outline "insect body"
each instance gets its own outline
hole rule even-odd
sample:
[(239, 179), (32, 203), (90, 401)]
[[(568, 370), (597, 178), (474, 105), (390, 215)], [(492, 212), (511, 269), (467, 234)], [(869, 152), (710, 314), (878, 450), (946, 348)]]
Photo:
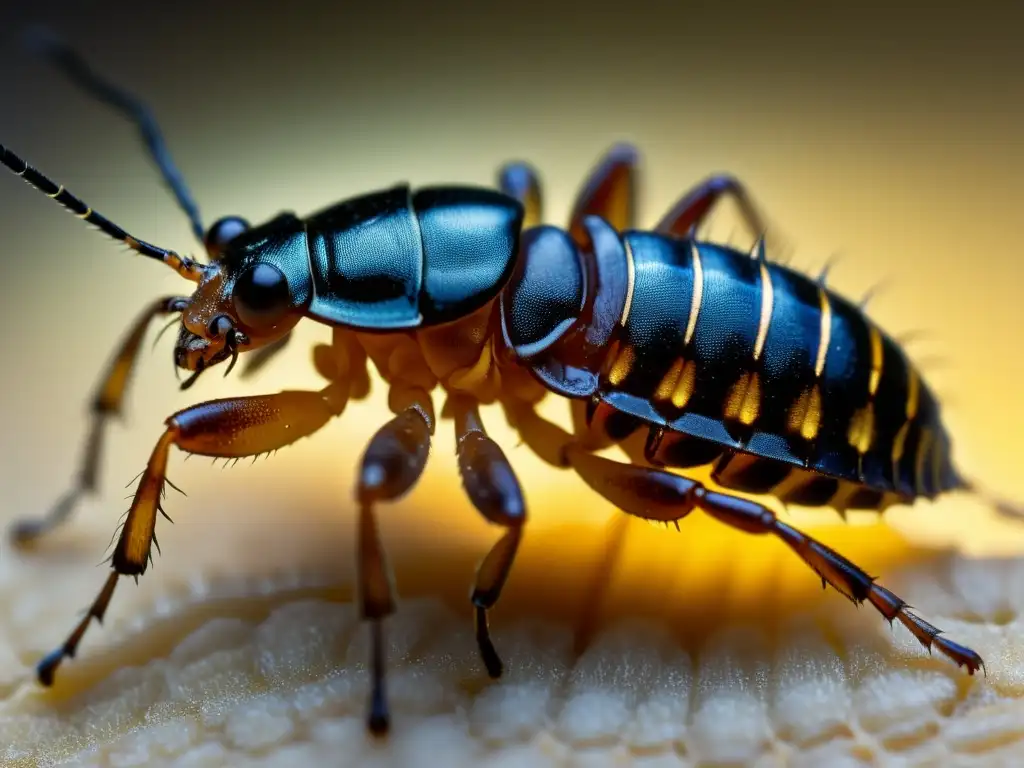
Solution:
[[(376, 505), (408, 492), (424, 468), (436, 422), (431, 393), (440, 388), (458, 437), (458, 466), (466, 492), (481, 514), (505, 531), (480, 565), (472, 595), (480, 653), (491, 677), (503, 670), (486, 621), (512, 568), (526, 518), (524, 496), (504, 452), (485, 432), (477, 405), (499, 402), (528, 445), (554, 465), (570, 468), (624, 512), (649, 520), (675, 523), (697, 508), (742, 531), (778, 536), (826, 582), (856, 603), (865, 601), (973, 674), (982, 659), (906, 609), (905, 603), (844, 557), (781, 521), (768, 507), (729, 492), (753, 492), (804, 505), (875, 509), (967, 487), (954, 468), (935, 398), (897, 345), (856, 308), (818, 282), (767, 260), (763, 237), (750, 254), (699, 240), (694, 230), (723, 196), (736, 200), (755, 235), (765, 228), (741, 183), (730, 177), (713, 177), (683, 197), (651, 233), (632, 229), (637, 156), (630, 147), (617, 146), (597, 166), (578, 198), (567, 229), (542, 225), (540, 182), (530, 166), (514, 162), (501, 170), (498, 190), (443, 186), (413, 192), (405, 185), (344, 202), (304, 219), (286, 213), (258, 227), (228, 216), (205, 230), (148, 112), (135, 99), (99, 79), (64, 45), (51, 41), (46, 52), (84, 87), (132, 116), (208, 253), (207, 264), (138, 240), (0, 145), (0, 160), (6, 167), (108, 235), (169, 266), (197, 286), (190, 296), (161, 298), (141, 314), (100, 386), (81, 480), (45, 519), (18, 524), (15, 540), (31, 541), (68, 517), (78, 496), (96, 488), (99, 436), (109, 415), (117, 412), (146, 327), (155, 316), (181, 314), (174, 363), (191, 373), (183, 389), (209, 368), (247, 352), (257, 368), (280, 349), (299, 320), (308, 319), (333, 327), (333, 343), (314, 348), (314, 365), (328, 383), (322, 390), (222, 399), (196, 405), (172, 415), (146, 466), (111, 558), (112, 571), (92, 607), (64, 644), (39, 664), (38, 679), (48, 685), (63, 658), (73, 656), (92, 618), (102, 619), (120, 576), (145, 574), (151, 555), (170, 447), (207, 456), (237, 458), (274, 450), (314, 433), (369, 391), (368, 362), (387, 383), (394, 418), (378, 431), (364, 453), (357, 483), (360, 607), (374, 634), (369, 728), (380, 734), (388, 728), (381, 620), (394, 610), (394, 596), (375, 522)], [(543, 420), (532, 406), (552, 391), (576, 402), (572, 435)], [(596, 456), (594, 450), (617, 442), (646, 429), (646, 444), (627, 464)], [(667, 469), (711, 464), (718, 491)]]

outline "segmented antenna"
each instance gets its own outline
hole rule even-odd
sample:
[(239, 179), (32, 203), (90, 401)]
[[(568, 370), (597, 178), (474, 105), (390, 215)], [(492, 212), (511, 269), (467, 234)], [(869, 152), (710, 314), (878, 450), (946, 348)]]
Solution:
[(0, 162), (18, 176), (89, 224), (93, 225), (110, 237), (123, 243), (140, 254), (160, 261), (168, 265), (183, 277), (197, 283), (203, 274), (202, 265), (189, 258), (137, 239), (87, 205), (63, 186), (54, 182), (5, 146), (0, 143)]

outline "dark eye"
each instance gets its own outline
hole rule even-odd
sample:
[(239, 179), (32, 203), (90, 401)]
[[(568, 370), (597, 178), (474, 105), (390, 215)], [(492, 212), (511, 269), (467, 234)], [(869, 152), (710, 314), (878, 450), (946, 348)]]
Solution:
[(283, 319), (291, 307), (291, 296), (285, 275), (276, 267), (266, 263), (257, 263), (247, 268), (238, 278), (233, 289), (232, 297), (237, 318), (244, 325), (254, 329), (268, 329)]
[(211, 225), (204, 239), (204, 243), (211, 258), (219, 258), (230, 241), (248, 229), (250, 225), (246, 220), (236, 216), (228, 216), (218, 220)]

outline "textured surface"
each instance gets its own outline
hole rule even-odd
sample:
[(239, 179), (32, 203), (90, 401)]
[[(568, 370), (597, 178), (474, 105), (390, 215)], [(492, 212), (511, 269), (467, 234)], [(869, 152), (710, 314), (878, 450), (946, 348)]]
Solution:
[[(110, 518), (90, 504), (74, 524), (32, 553), (1, 553), (0, 596), (7, 610), (0, 647), (0, 740), (3, 765), (418, 765), (472, 765), (485, 755), (491, 765), (679, 765), (749, 763), (760, 765), (1001, 764), (1024, 750), (1024, 643), (1022, 639), (1024, 564), (1012, 558), (967, 558), (944, 553), (942, 525), (930, 525), (934, 547), (911, 547), (891, 528), (862, 519), (844, 527), (818, 515), (795, 512), (792, 518), (812, 529), (900, 591), (930, 620), (984, 654), (989, 677), (971, 679), (917, 647), (909, 634), (821, 589), (779, 542), (744, 537), (697, 515), (685, 522), (681, 535), (638, 523), (630, 527), (620, 569), (598, 610), (601, 628), (582, 656), (573, 651), (573, 636), (601, 550), (608, 511), (567, 475), (538, 469), (523, 448), (510, 450), (511, 459), (539, 479), (531, 495), (575, 499), (559, 516), (537, 513), (505, 600), (494, 614), (495, 640), (509, 667), (501, 684), (488, 683), (476, 655), (465, 596), (472, 568), (494, 535), (457, 497), (449, 441), (440, 431), (427, 478), (407, 501), (381, 514), (403, 601), (389, 628), (393, 736), (384, 746), (367, 741), (361, 720), (367, 694), (366, 636), (355, 620), (349, 594), (351, 517), (331, 498), (346, 484), (289, 497), (285, 478), (301, 487), (319, 447), (308, 440), (272, 461), (224, 472), (190, 462), (177, 473), (188, 478), (189, 499), (174, 498), (169, 510), (179, 524), (160, 529), (164, 555), (139, 583), (121, 585), (104, 628), (92, 633), (49, 693), (33, 686), (30, 664), (61, 637), (103, 579), (96, 564), (109, 535)], [(906, 529), (941, 519), (952, 530), (987, 514), (967, 502), (896, 511), (891, 518)], [(1000, 543), (1004, 552), (1024, 537), (1015, 526), (989, 521), (973, 539), (976, 552)], [(425, 513), (441, 501), (454, 523), (443, 539)]]

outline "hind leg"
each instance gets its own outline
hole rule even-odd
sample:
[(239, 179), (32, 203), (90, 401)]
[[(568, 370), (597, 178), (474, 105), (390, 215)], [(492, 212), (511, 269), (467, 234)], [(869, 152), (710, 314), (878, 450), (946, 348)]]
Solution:
[(707, 490), (701, 483), (669, 472), (615, 462), (570, 447), (568, 454), (569, 462), (587, 484), (626, 513), (648, 520), (675, 523), (698, 507), (723, 523), (751, 534), (772, 534), (787, 544), (821, 579), (857, 605), (867, 601), (889, 622), (898, 620), (929, 650), (935, 648), (971, 674), (985, 666), (977, 653), (940, 635), (940, 630), (909, 611), (901, 598), (876, 583), (874, 579), (853, 563), (828, 547), (778, 519), (774, 512), (759, 503), (722, 493)]
[[(636, 149), (630, 144), (622, 143), (612, 146), (593, 168), (575, 198), (567, 229), (577, 243), (584, 243), (587, 238), (583, 223), (588, 215), (602, 216), (617, 230), (632, 228), (635, 220), (638, 156)], [(541, 224), (543, 219), (543, 205), (540, 180), (536, 170), (526, 162), (514, 162), (504, 165), (498, 174), (498, 186), (505, 193), (519, 200), (525, 208), (524, 229)]]

